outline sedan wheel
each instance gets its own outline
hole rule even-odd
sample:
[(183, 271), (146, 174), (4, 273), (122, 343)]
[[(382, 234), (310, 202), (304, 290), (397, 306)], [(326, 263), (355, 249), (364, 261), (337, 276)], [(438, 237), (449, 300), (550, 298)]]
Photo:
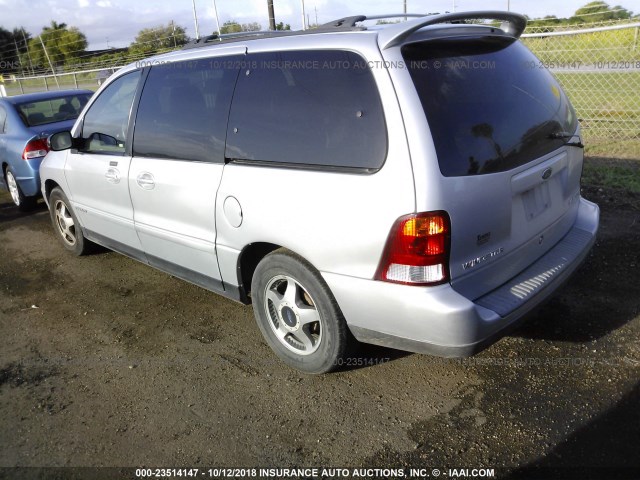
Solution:
[(6, 174), (6, 178), (8, 186), (12, 199), (16, 206), (21, 206), (21, 195), (15, 178), (11, 172), (7, 170)]
[(7, 184), (12, 200), (21, 212), (27, 212), (33, 209), (37, 202), (36, 197), (26, 197), (23, 193), (16, 179), (16, 177), (11, 167), (8, 167), (5, 173), (6, 184)]

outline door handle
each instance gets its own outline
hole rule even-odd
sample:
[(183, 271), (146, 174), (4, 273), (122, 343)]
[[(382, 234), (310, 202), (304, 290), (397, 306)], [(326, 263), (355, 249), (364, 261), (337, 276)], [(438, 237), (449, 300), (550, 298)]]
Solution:
[(151, 190), (155, 187), (155, 183), (154, 178), (152, 174), (148, 172), (142, 172), (137, 176), (136, 181), (138, 185), (142, 188), (146, 190)]
[(120, 182), (120, 175), (119, 171), (115, 168), (109, 168), (105, 174), (105, 178), (111, 183), (112, 183), (116, 184)]

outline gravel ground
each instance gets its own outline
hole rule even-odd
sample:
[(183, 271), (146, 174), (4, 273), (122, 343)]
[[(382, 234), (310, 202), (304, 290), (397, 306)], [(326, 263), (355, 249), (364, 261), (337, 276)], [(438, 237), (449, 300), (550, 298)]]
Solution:
[[(588, 187), (583, 194), (602, 205), (601, 229), (596, 248), (568, 285), (516, 332), (470, 360), (448, 360), (365, 346), (359, 354), (369, 365), (322, 376), (306, 376), (281, 365), (262, 340), (250, 309), (109, 251), (81, 258), (71, 257), (56, 243), (45, 206), (29, 214), (18, 214), (5, 191), (0, 196), (0, 467), (294, 467), (298, 466), (347, 467), (439, 468), (445, 478), (456, 474), (448, 469), (493, 467), (498, 478), (640, 478), (640, 214), (637, 195)], [(72, 470), (19, 471), (3, 468), (0, 478), (63, 478)]]

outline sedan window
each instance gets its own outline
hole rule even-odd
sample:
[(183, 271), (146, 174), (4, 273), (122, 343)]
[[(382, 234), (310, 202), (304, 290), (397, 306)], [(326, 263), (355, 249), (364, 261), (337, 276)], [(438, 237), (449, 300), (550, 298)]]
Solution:
[(83, 107), (89, 100), (91, 94), (79, 94), (41, 100), (16, 105), (16, 108), (21, 118), (28, 127), (38, 126), (63, 121), (76, 119), (79, 115)]

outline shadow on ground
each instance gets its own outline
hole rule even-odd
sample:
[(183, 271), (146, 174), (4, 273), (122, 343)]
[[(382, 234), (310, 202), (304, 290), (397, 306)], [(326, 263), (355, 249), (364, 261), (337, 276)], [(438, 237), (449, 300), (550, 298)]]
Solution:
[(35, 207), (31, 210), (27, 212), (22, 212), (11, 202), (6, 202), (0, 203), (0, 222), (6, 222), (30, 216), (38, 213), (47, 211), (47, 207), (44, 201), (39, 201)]
[(511, 480), (550, 479), (574, 479), (579, 480), (624, 479), (635, 480), (640, 478), (640, 458), (639, 454), (640, 438), (640, 384), (638, 384), (612, 408), (572, 434), (543, 457), (515, 471), (507, 478)]

